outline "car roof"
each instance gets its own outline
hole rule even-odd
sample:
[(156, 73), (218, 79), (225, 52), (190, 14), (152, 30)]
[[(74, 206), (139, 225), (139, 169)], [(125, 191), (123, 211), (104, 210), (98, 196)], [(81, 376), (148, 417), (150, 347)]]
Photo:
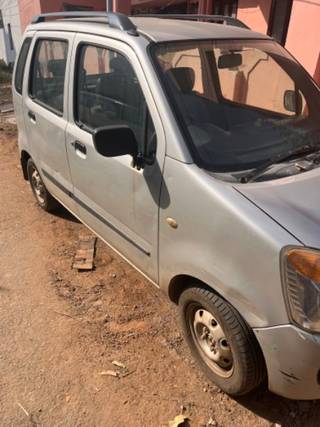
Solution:
[[(137, 28), (138, 33), (155, 42), (175, 41), (209, 39), (271, 39), (263, 34), (255, 32), (245, 28), (241, 28), (236, 26), (205, 22), (198, 22), (174, 19), (167, 19), (152, 17), (129, 17), (133, 23)], [(106, 18), (102, 17), (88, 17), (86, 18), (74, 18), (62, 19), (34, 24), (29, 27), (30, 30), (44, 29), (62, 31), (81, 31), (81, 28), (85, 33), (100, 34), (105, 31), (109, 37), (111, 29)], [(121, 30), (111, 28), (113, 31), (118, 33), (120, 38)]]
[(225, 25), (217, 23), (186, 21), (188, 20), (167, 19), (150, 17), (133, 17), (132, 21), (137, 27), (138, 31), (146, 35), (154, 41), (159, 42), (180, 40), (203, 39), (221, 39), (264, 38), (268, 38), (268, 36), (251, 31), (251, 30), (230, 25)]

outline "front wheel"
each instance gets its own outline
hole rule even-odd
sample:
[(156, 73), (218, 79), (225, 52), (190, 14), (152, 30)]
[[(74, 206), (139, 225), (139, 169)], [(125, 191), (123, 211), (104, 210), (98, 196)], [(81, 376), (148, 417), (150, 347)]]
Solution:
[(195, 286), (187, 289), (180, 296), (179, 303), (181, 324), (186, 339), (195, 358), (204, 372), (217, 386), (230, 395), (234, 396), (247, 394), (261, 383), (265, 375), (265, 366), (261, 350), (252, 331), (236, 310), (228, 303), (220, 297), (207, 289)]
[(47, 212), (51, 212), (55, 210), (59, 205), (59, 204), (48, 191), (45, 186), (40, 175), (38, 170), (35, 165), (31, 157), (28, 161), (27, 165), (28, 179), (30, 183), (33, 193), (39, 206)]

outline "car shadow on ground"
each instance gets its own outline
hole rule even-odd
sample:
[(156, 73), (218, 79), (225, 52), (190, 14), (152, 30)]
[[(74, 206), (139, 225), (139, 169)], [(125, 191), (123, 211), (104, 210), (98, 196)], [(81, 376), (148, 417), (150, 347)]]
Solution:
[[(272, 426), (291, 427), (319, 427), (320, 423), (320, 400), (304, 401), (290, 400), (276, 395), (268, 391), (265, 384), (258, 389), (245, 396), (238, 397), (234, 400), (242, 406), (258, 416), (270, 422)], [(53, 213), (55, 216), (72, 223), (78, 224), (82, 223), (77, 218), (61, 205)], [(7, 290), (0, 287), (0, 292)], [(191, 425), (186, 421), (184, 426)]]
[(80, 221), (69, 211), (61, 205), (54, 210), (53, 214), (58, 217), (62, 219), (64, 219), (70, 222), (76, 223), (80, 223)]
[(266, 390), (265, 386), (246, 396), (240, 397), (236, 399), (237, 402), (260, 417), (262, 417), (275, 425), (279, 425), (282, 427), (304, 426), (309, 427), (318, 427), (320, 424), (320, 401), (316, 400), (300, 401), (287, 399), (276, 395)]

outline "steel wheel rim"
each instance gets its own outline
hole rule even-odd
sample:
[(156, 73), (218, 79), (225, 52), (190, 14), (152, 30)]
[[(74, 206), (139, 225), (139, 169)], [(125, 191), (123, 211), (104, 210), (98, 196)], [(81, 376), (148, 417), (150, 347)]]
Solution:
[(40, 204), (44, 204), (45, 202), (45, 188), (39, 173), (36, 168), (33, 167), (31, 177), (32, 185), (35, 195), (37, 199)]
[(212, 371), (221, 377), (226, 378), (230, 377), (232, 375), (234, 368), (234, 364), (232, 351), (221, 325), (215, 316), (207, 310), (197, 304), (189, 313), (189, 324), (193, 339), (196, 346), (204, 361)]

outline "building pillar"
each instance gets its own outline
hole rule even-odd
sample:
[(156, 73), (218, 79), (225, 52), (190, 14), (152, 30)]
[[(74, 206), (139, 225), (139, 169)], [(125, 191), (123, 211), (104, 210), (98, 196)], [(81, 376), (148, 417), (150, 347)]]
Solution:
[(0, 30), (0, 60), (4, 60), (4, 61), (8, 66), (8, 61), (7, 48), (6, 35), (5, 30), (6, 29), (2, 28)]
[(198, 7), (198, 12), (199, 14), (203, 14), (207, 15), (208, 14), (212, 14), (213, 8), (213, 1), (215, 0), (199, 0)]
[(198, 14), (201, 15), (207, 15), (208, 13), (209, 2), (210, 4), (212, 0), (199, 0), (198, 7)]
[(123, 13), (129, 15), (131, 14), (131, 0), (113, 0), (113, 11)]

